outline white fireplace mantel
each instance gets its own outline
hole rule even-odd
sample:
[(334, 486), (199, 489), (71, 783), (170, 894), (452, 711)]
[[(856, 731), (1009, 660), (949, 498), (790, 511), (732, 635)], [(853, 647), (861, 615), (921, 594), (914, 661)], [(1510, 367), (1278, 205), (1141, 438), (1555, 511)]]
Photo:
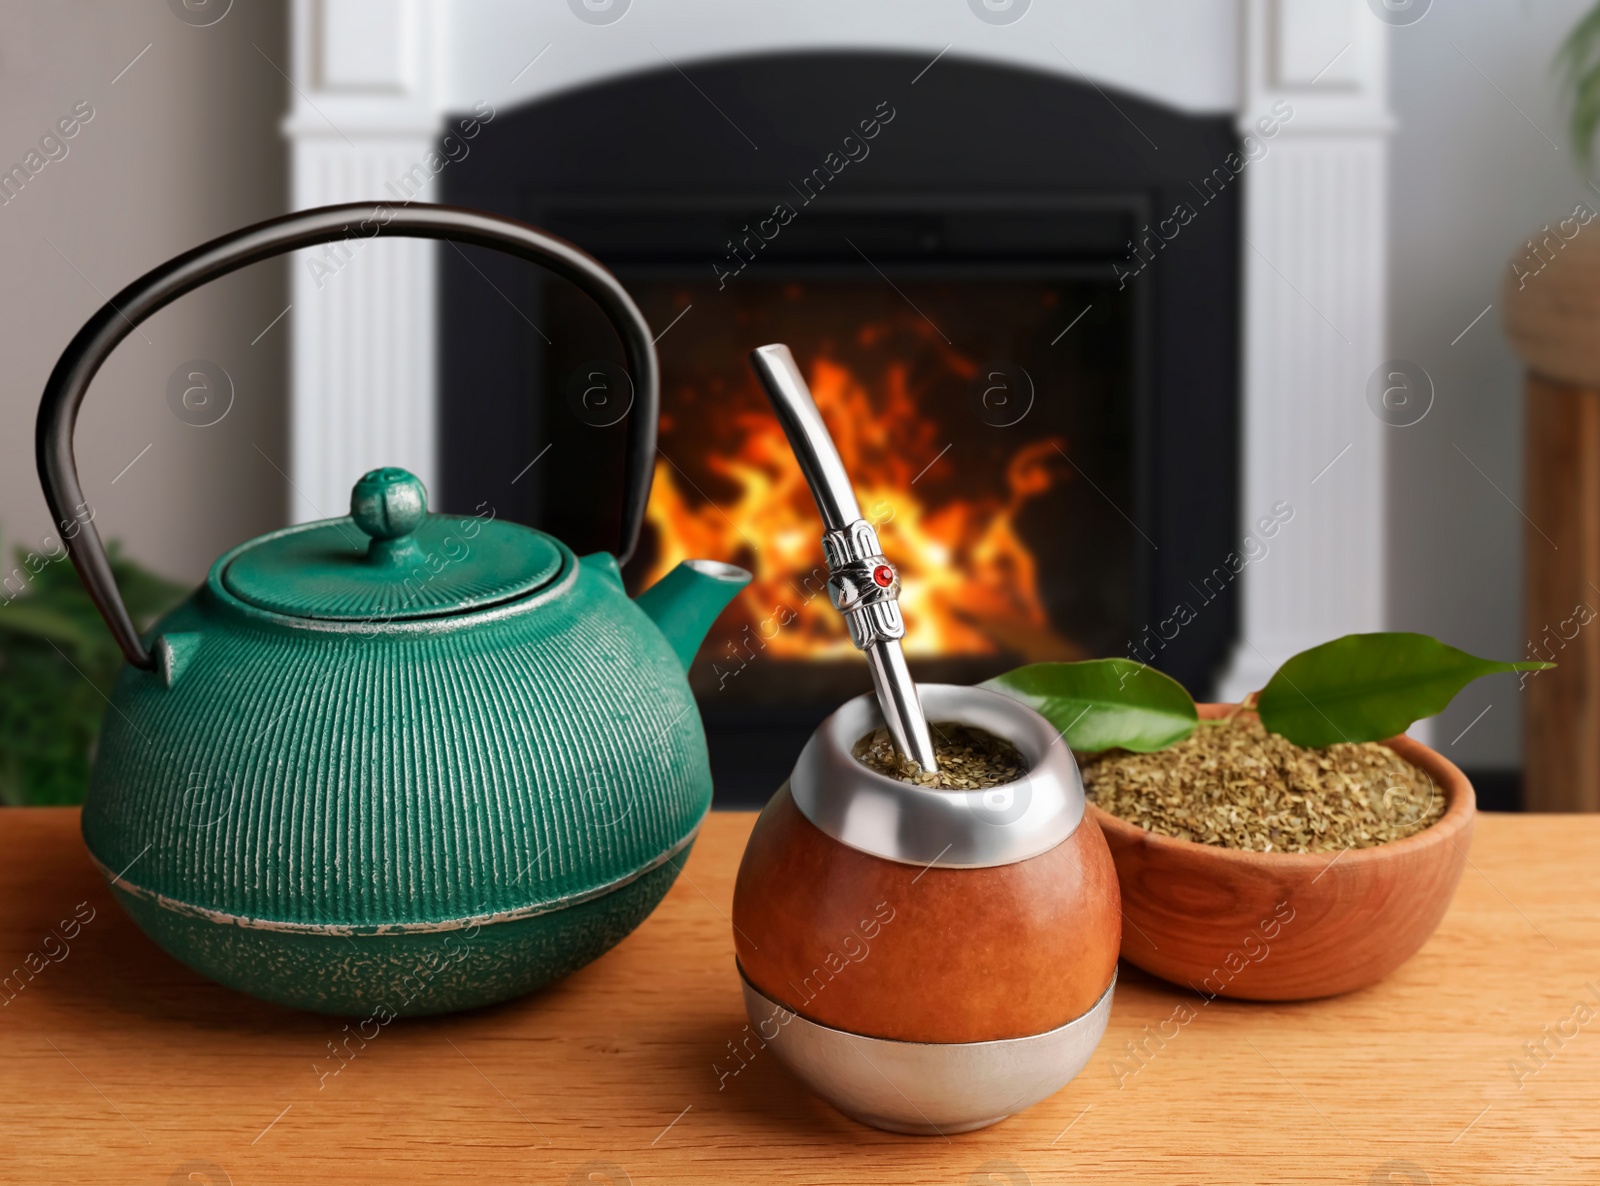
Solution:
[[(293, 207), (395, 197), (394, 183), (426, 159), (450, 116), (485, 101), (498, 110), (616, 76), (739, 54), (814, 49), (881, 49), (987, 60), (1077, 78), (1193, 112), (1233, 113), (1243, 135), (1280, 103), (1294, 114), (1243, 172), (1241, 550), (1258, 521), (1286, 502), (1294, 512), (1238, 577), (1243, 595), (1242, 640), (1219, 694), (1232, 697), (1258, 686), (1288, 654), (1341, 633), (1381, 628), (1385, 614), (1385, 428), (1367, 408), (1365, 384), (1384, 358), (1388, 103), (1386, 25), (1365, 0), (908, 0), (871, 5), (854, 0), (545, 0), (534, 6), (519, 0), (294, 0), (292, 39), (293, 104), (284, 126), (293, 146)], [(354, 477), (377, 464), (403, 464), (431, 482), (437, 471), (435, 244), (381, 241), (335, 268), (308, 252), (294, 263), (292, 287), (292, 518), (302, 520), (340, 513)], [(979, 19), (977, 9), (1013, 9), (1027, 10), (1012, 22)]]

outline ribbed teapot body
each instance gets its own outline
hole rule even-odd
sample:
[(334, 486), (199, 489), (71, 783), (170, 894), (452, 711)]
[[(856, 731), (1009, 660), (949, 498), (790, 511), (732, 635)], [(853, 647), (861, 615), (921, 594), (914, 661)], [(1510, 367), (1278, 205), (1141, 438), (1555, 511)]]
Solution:
[(83, 817), (85, 841), (131, 912), (169, 950), (213, 977), (275, 1000), (346, 1013), (402, 998), (393, 983), (415, 953), (442, 967), (413, 999), (412, 1012), (462, 1007), (512, 995), (564, 974), (620, 939), (665, 893), (710, 803), (711, 783), (703, 731), (681, 664), (655, 625), (626, 597), (610, 557), (576, 558), (561, 545), (562, 573), (529, 597), (475, 613), (399, 622), (313, 622), (266, 613), (232, 598), (218, 578), (229, 558), (220, 559), (207, 584), (155, 628), (167, 658), (161, 673), (125, 668), (112, 695)]

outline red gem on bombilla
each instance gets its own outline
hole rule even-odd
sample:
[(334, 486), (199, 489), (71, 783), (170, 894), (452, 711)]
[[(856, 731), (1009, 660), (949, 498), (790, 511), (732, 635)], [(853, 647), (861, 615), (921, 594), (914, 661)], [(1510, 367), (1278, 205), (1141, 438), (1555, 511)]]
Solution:
[(878, 586), (886, 588), (893, 584), (895, 577), (893, 569), (886, 564), (879, 564), (873, 571), (873, 579)]

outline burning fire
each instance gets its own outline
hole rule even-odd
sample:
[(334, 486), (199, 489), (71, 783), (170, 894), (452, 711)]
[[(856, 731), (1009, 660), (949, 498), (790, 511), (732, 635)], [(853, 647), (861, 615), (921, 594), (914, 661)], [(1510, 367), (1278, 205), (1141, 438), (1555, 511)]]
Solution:
[[(1081, 649), (1055, 632), (1039, 599), (1037, 563), (1015, 528), (1021, 508), (1064, 478), (1060, 437), (1025, 443), (1006, 466), (1004, 492), (980, 493), (936, 503), (931, 490), (960, 466), (961, 442), (942, 439), (937, 423), (919, 411), (905, 363), (889, 363), (876, 401), (860, 378), (840, 362), (821, 356), (809, 365), (808, 383), (854, 481), (863, 516), (876, 527), (885, 555), (898, 567), (904, 587), (899, 601), (908, 625), (904, 646), (910, 656), (970, 656), (1013, 652), (1029, 661), (1081, 657)], [(646, 583), (654, 582), (685, 558), (738, 558), (755, 576), (735, 604), (775, 657), (836, 657), (854, 653), (846, 627), (828, 600), (819, 518), (812, 497), (780, 427), (762, 400), (758, 410), (739, 411), (715, 435), (726, 447), (707, 441), (706, 471), (736, 491), (731, 500), (711, 501), (671, 460), (659, 459), (647, 517), (658, 539), (655, 561)], [(966, 379), (977, 372), (971, 361), (950, 351), (944, 361)]]

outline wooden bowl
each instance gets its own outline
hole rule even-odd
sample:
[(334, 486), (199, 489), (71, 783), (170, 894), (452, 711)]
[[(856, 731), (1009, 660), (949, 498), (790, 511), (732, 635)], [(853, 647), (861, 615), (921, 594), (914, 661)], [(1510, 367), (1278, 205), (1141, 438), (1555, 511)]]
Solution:
[[(1260, 1000), (1299, 1000), (1343, 993), (1375, 983), (1417, 952), (1441, 921), (1463, 872), (1475, 818), (1475, 796), (1469, 780), (1441, 754), (1401, 735), (1383, 743), (1429, 775), (1446, 799), (1445, 816), (1428, 828), (1401, 841), (1338, 853), (1267, 853), (1235, 850), (1157, 835), (1088, 804), (1109, 845), (1120, 883), (1124, 921), (1120, 955), (1140, 968), (1205, 995)], [(1235, 705), (1200, 705), (1201, 719), (1218, 719), (1237, 709)]]

